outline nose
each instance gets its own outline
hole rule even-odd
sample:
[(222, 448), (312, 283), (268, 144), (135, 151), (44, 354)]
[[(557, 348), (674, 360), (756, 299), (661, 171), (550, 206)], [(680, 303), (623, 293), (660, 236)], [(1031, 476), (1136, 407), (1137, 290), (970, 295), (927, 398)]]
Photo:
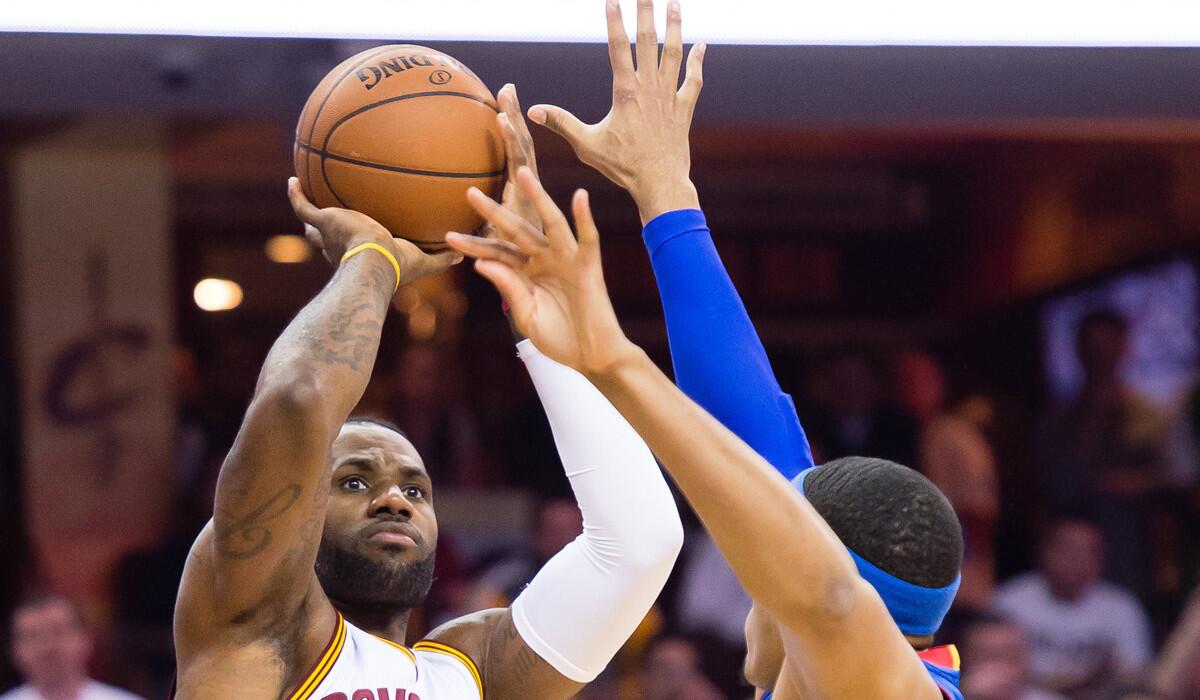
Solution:
[(372, 516), (388, 514), (408, 519), (412, 517), (412, 505), (404, 495), (401, 488), (396, 485), (390, 485), (373, 499), (370, 505), (370, 511)]

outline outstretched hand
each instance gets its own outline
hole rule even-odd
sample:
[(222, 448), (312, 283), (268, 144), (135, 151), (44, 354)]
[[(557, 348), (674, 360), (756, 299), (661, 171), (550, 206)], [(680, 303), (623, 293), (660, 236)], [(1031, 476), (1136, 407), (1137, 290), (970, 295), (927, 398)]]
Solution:
[(514, 325), (548, 357), (590, 375), (610, 369), (634, 349), (619, 327), (603, 280), (598, 235), (585, 190), (575, 192), (572, 207), (578, 239), (565, 218), (528, 167), (519, 168), (516, 185), (532, 204), (545, 227), (545, 235), (521, 216), (495, 202), (473, 187), (468, 193), (469, 202), (492, 226), (493, 237), (482, 238), (450, 232), (445, 239), (452, 249), (477, 259), (476, 270), (493, 283), (508, 303)]
[(400, 284), (406, 284), (424, 276), (441, 272), (462, 260), (462, 255), (451, 250), (429, 255), (409, 241), (393, 237), (384, 227), (373, 219), (359, 212), (335, 207), (317, 208), (304, 194), (296, 177), (288, 179), (288, 197), (297, 217), (305, 226), (305, 234), (308, 241), (322, 253), (329, 263), (337, 267), (348, 250), (364, 243), (375, 243), (384, 247), (395, 256), (400, 267)]
[[(538, 168), (533, 140), (521, 109), (516, 88), (513, 84), (507, 83), (497, 94), (497, 101), (500, 109), (497, 118), (506, 154), (506, 171), (507, 177), (501, 198), (501, 204), (526, 220), (540, 232), (542, 223), (533, 204), (517, 185), (517, 173), (521, 167), (528, 167), (536, 178), (538, 175)], [(491, 236), (490, 224), (485, 227), (484, 236)]]
[(613, 104), (607, 116), (597, 124), (585, 124), (565, 109), (551, 105), (535, 105), (528, 111), (531, 120), (552, 130), (567, 140), (581, 161), (593, 167), (615, 183), (630, 192), (638, 206), (643, 223), (668, 210), (699, 207), (696, 192), (690, 180), (690, 152), (688, 134), (701, 88), (705, 46), (697, 43), (688, 54), (684, 82), (678, 86), (683, 53), (679, 0), (668, 0), (666, 40), (659, 59), (658, 35), (654, 26), (654, 0), (637, 0), (636, 69), (618, 0), (607, 0), (608, 47), (613, 76)]

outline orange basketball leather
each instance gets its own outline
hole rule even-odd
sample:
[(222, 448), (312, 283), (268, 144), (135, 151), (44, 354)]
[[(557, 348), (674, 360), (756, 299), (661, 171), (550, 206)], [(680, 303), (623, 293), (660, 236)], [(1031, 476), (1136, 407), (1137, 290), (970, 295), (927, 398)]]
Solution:
[(294, 149), (295, 170), (305, 191), (319, 207), (338, 206), (358, 210), (382, 223), (395, 236), (406, 238), (429, 250), (443, 248), (446, 231), (472, 232), (483, 223), (465, 201), (466, 190), (474, 185), (493, 197), (500, 193), (504, 179), (504, 148), (496, 121), (497, 109), (493, 95), (467, 67), (443, 53), (420, 46), (396, 45), (372, 48), (344, 61), (325, 77), (310, 96), (299, 118)]

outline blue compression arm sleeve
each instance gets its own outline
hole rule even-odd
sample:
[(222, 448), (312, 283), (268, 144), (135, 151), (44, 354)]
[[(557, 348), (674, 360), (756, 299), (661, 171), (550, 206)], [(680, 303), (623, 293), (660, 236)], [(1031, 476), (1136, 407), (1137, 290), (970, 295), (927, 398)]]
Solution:
[(688, 395), (790, 479), (813, 465), (810, 449), (791, 398), (780, 389), (763, 346), (739, 296), (718, 255), (702, 211), (693, 209), (668, 212), (648, 222), (643, 233), (662, 300), (677, 385)]

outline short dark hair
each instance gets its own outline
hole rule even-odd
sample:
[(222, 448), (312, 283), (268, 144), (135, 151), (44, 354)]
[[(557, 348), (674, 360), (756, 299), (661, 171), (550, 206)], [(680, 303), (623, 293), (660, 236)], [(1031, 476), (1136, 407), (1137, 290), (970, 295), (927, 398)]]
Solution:
[(344, 425), (372, 425), (390, 430), (398, 434), (407, 440), (411, 440), (408, 435), (401, 430), (396, 424), (388, 420), (366, 415), (361, 415), (357, 416), (352, 416), (346, 420)]
[(10, 618), (10, 626), (20, 612), (47, 607), (54, 605), (63, 605), (69, 608), (77, 625), (83, 626), (83, 620), (78, 607), (71, 599), (52, 591), (38, 591), (24, 595), (18, 599), (12, 610)]
[(1060, 531), (1069, 526), (1076, 526), (1085, 527), (1101, 534), (1103, 533), (1098, 520), (1085, 511), (1076, 512), (1073, 511), (1054, 515), (1044, 523), (1038, 534), (1038, 548), (1044, 548), (1050, 544)]
[(927, 478), (912, 469), (884, 459), (860, 457), (844, 457), (827, 463), (806, 475), (803, 486), (806, 497), (843, 543), (856, 554), (880, 569), (908, 583), (933, 588), (947, 586), (958, 576), (963, 556), (962, 528), (948, 500)]

